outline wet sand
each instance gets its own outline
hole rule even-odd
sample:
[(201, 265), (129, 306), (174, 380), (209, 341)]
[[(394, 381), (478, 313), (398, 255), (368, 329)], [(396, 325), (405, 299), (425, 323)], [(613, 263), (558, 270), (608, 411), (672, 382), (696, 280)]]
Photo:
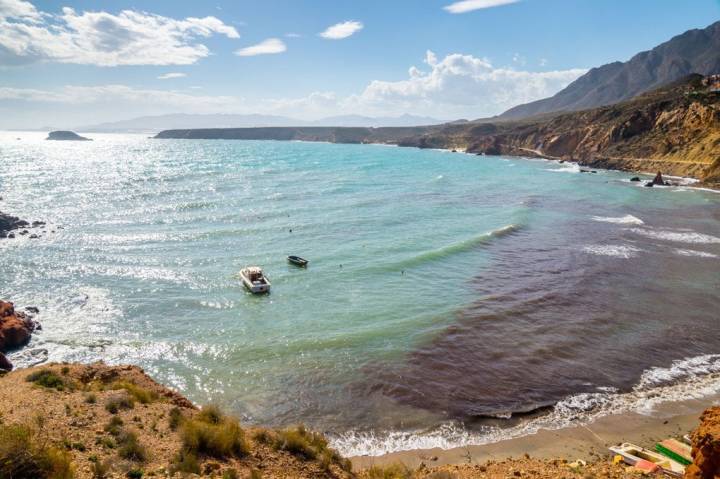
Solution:
[(430, 467), (451, 464), (484, 463), (488, 461), (522, 457), (527, 454), (534, 458), (597, 461), (611, 458), (608, 446), (624, 442), (630, 442), (652, 449), (657, 441), (670, 437), (680, 437), (691, 432), (698, 426), (700, 413), (708, 407), (720, 404), (720, 392), (713, 397), (662, 404), (654, 409), (651, 414), (628, 413), (606, 416), (588, 424), (556, 430), (543, 430), (535, 434), (489, 444), (444, 450), (439, 448), (398, 452), (376, 457), (364, 456), (350, 458), (356, 470), (378, 465), (385, 465), (399, 462), (411, 468), (416, 468), (422, 463)]

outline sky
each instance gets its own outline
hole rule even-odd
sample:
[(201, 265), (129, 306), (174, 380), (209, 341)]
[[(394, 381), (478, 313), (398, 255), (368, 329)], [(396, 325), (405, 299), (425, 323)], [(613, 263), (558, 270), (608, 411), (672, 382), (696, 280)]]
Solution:
[(593, 67), (628, 58), (687, 30), (704, 27), (720, 19), (720, 0), (217, 0), (49, 1), (0, 0), (0, 128), (71, 127), (166, 113), (200, 113), (273, 114), (305, 119), (351, 114), (374, 116), (423, 115), (445, 120), (481, 118), (497, 114), (515, 105), (550, 96)]

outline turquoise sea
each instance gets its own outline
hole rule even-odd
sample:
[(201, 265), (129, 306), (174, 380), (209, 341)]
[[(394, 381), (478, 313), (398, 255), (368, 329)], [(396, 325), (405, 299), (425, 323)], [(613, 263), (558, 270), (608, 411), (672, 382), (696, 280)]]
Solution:
[[(608, 413), (720, 390), (720, 334), (720, 194), (689, 188), (644, 188), (621, 172), (581, 173), (574, 164), (383, 146), (291, 142), (156, 140), (139, 135), (91, 135), (93, 142), (49, 142), (42, 133), (2, 132), (0, 138), (0, 211), (48, 224), (29, 235), (0, 240), (0, 298), (39, 308), (43, 329), (26, 349), (9, 355), (19, 367), (47, 361), (134, 363), (199, 404), (215, 402), (241, 415), (246, 422), (273, 425), (304, 423), (327, 433), (345, 454), (374, 454), (407, 448), (477, 444)], [(243, 290), (236, 275), (246, 265), (261, 265), (273, 283), (269, 296), (252, 296)], [(310, 259), (307, 270), (286, 263), (288, 253)]]

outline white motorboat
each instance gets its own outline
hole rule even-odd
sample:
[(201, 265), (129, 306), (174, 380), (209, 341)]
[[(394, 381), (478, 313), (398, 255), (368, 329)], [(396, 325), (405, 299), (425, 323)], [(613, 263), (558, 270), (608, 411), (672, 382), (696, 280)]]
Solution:
[(241, 279), (244, 285), (251, 293), (256, 294), (268, 293), (270, 290), (271, 284), (268, 278), (264, 274), (261, 268), (256, 266), (251, 266), (241, 269), (240, 274)]

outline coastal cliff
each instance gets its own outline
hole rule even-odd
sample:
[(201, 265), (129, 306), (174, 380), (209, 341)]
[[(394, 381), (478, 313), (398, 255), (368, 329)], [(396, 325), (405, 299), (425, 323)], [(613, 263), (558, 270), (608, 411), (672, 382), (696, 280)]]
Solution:
[(321, 141), (341, 143), (380, 143), (422, 148), (456, 149), (476, 154), (533, 156), (577, 162), (592, 167), (633, 171), (656, 172), (696, 178), (711, 186), (720, 185), (720, 78), (691, 75), (675, 83), (615, 105), (515, 122), (481, 123), (470, 122), (421, 127), (393, 128), (250, 128), (193, 130), (165, 130), (155, 137), (161, 139), (220, 139)]

